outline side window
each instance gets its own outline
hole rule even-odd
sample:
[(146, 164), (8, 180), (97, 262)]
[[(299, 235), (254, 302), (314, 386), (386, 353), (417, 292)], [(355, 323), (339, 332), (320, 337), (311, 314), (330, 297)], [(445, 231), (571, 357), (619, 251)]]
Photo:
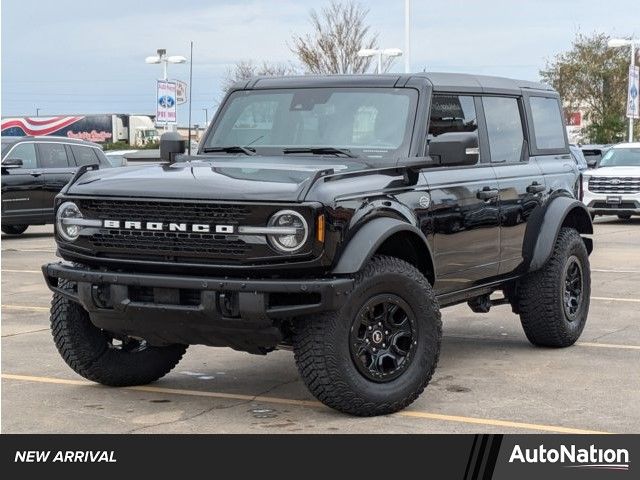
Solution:
[(499, 97), (483, 97), (483, 105), (485, 114), (491, 159), (492, 162), (516, 162), (521, 161), (524, 144), (524, 137), (522, 121), (518, 100), (515, 98)]
[(73, 145), (69, 148), (71, 148), (77, 166), (90, 165), (99, 164), (99, 161), (92, 147), (83, 146), (79, 145)]
[(530, 102), (536, 146), (539, 149), (562, 149), (566, 147), (563, 126), (559, 104), (556, 98), (536, 97), (530, 97)]
[[(103, 151), (98, 148), (92, 147), (93, 152), (96, 156), (99, 162), (100, 167), (112, 167), (111, 163), (104, 153)], [(123, 158), (123, 157), (118, 158), (120, 164), (121, 163)]]
[(33, 169), (37, 168), (36, 152), (34, 143), (19, 143), (13, 148), (7, 158), (13, 159), (17, 159), (22, 160), (24, 169)]
[(65, 168), (70, 166), (64, 143), (39, 143), (38, 146), (40, 154), (40, 166), (43, 168)]
[(473, 132), (477, 137), (478, 126), (474, 98), (470, 96), (446, 95), (435, 95), (432, 100), (428, 138), (431, 139), (447, 133), (456, 132)]

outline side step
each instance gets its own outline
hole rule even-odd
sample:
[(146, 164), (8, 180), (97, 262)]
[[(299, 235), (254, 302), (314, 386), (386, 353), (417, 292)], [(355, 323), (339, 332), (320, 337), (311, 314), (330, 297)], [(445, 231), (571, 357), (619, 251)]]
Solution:
[(468, 301), (467, 303), (471, 310), (476, 313), (488, 313), (492, 306), (502, 305), (509, 304), (509, 300), (505, 297), (500, 298), (496, 299), (491, 299), (490, 294), (486, 294), (474, 298)]

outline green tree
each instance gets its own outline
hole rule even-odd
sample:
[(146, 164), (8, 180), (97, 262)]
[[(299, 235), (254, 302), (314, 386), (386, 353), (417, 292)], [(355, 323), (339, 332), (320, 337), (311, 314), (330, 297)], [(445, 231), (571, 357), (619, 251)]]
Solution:
[(584, 110), (588, 124), (580, 133), (592, 143), (614, 143), (626, 137), (626, 104), (629, 58), (629, 53), (626, 49), (609, 48), (607, 44), (609, 37), (601, 32), (590, 35), (577, 34), (570, 50), (556, 55), (540, 73), (541, 77), (558, 91), (567, 110)]

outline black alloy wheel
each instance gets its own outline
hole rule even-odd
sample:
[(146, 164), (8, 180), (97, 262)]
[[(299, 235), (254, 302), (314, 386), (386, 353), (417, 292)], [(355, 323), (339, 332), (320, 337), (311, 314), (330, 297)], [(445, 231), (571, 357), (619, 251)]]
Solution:
[(573, 254), (567, 261), (564, 268), (562, 285), (564, 286), (563, 299), (564, 312), (568, 321), (574, 321), (580, 309), (583, 299), (583, 270), (580, 260)]

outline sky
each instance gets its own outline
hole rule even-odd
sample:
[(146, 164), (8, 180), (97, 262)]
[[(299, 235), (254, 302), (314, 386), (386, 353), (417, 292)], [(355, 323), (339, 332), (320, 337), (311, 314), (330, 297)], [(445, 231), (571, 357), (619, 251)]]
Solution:
[[(296, 62), (289, 48), (292, 35), (309, 32), (308, 14), (312, 8), (321, 9), (329, 0), (252, 0), (244, 1), (222, 0), (87, 1), (3, 0), (1, 4), (1, 111), (3, 116), (32, 115), (39, 109), (41, 116), (77, 113), (155, 113), (155, 80), (161, 76), (161, 66), (144, 64), (144, 57), (155, 54), (157, 48), (166, 48), (168, 54), (189, 56), (189, 42), (194, 41), (193, 70), (193, 123), (204, 124), (206, 108), (210, 120), (222, 97), (221, 85), (228, 70), (239, 60)], [(475, 73), (538, 80), (538, 71), (556, 54), (569, 48), (576, 33), (604, 32), (612, 36), (640, 36), (640, 11), (637, 0), (513, 0), (412, 0), (411, 45), (411, 71), (441, 71)], [(370, 10), (367, 19), (373, 32), (379, 33), (379, 46), (404, 48), (404, 0), (361, 0), (361, 4)], [(169, 77), (187, 81), (189, 73), (187, 65), (169, 65)], [(188, 117), (186, 105), (178, 108), (178, 123), (186, 126)], [(402, 71), (405, 62), (399, 58), (391, 71)]]

